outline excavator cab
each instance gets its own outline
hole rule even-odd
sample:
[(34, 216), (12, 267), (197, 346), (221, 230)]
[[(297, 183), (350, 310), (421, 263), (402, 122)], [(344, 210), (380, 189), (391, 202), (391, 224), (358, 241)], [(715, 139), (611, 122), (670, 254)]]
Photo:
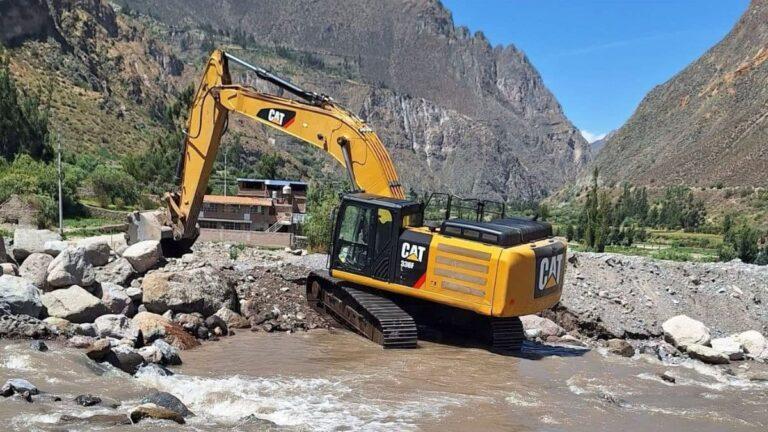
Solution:
[(332, 235), (331, 258), (331, 269), (372, 277), (381, 281), (396, 282), (399, 270), (392, 264), (398, 262), (398, 240), (407, 227), (418, 226), (422, 218), (423, 208), (421, 204), (416, 202), (364, 193), (345, 194), (339, 208)]

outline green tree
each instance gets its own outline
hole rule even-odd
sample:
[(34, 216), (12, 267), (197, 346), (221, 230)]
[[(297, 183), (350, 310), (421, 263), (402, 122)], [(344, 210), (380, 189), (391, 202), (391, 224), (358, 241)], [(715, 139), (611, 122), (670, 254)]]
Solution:
[(314, 183), (310, 185), (307, 198), (307, 213), (306, 220), (302, 228), (304, 233), (308, 238), (309, 248), (313, 251), (323, 252), (327, 251), (330, 243), (332, 224), (331, 215), (339, 203), (338, 189), (330, 185), (320, 185)]
[(278, 178), (279, 172), (279, 168), (283, 165), (284, 161), (279, 155), (275, 154), (265, 154), (260, 157), (259, 165), (257, 170), (258, 174), (261, 178), (270, 179), (274, 179)]
[(110, 204), (114, 204), (120, 207), (127, 205), (135, 205), (139, 200), (140, 195), (138, 183), (131, 175), (119, 169), (102, 165), (97, 167), (90, 177), (94, 192), (98, 198), (101, 205), (105, 207)]

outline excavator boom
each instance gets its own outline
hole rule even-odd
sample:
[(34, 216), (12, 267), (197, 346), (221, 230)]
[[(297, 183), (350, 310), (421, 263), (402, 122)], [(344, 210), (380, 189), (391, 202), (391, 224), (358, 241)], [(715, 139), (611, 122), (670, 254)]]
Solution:
[[(287, 81), (224, 52), (217, 50), (210, 57), (194, 99), (190, 113), (182, 157), (180, 191), (165, 196), (169, 212), (169, 223), (172, 227), (175, 241), (195, 237), (197, 219), (222, 136), (225, 131), (229, 113), (240, 114), (315, 146), (328, 153), (346, 169), (353, 187), (360, 191), (393, 198), (405, 198), (390, 156), (377, 136), (362, 120), (335, 104), (329, 97), (306, 91)], [(295, 100), (264, 93), (248, 87), (232, 84), (228, 65), (231, 60), (255, 72), (259, 77), (304, 100)]]

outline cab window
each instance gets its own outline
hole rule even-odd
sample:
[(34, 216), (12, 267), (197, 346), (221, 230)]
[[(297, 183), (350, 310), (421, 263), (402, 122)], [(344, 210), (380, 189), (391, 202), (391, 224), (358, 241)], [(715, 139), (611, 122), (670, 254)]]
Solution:
[(372, 210), (366, 207), (351, 205), (347, 205), (344, 210), (339, 231), (338, 245), (335, 259), (340, 267), (350, 270), (363, 270), (368, 264), (369, 257), (368, 252), (370, 241), (369, 237), (371, 229)]

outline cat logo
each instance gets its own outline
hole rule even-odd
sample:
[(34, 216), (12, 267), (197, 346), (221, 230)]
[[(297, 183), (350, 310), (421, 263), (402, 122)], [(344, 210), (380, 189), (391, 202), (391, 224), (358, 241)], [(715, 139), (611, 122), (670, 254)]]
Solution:
[(540, 258), (537, 268), (537, 280), (535, 293), (535, 297), (547, 295), (559, 289), (562, 283), (564, 254), (557, 254), (550, 256), (544, 256)]
[(285, 128), (289, 127), (293, 122), (295, 118), (296, 113), (293, 111), (274, 108), (264, 108), (257, 113), (257, 117), (267, 121), (278, 126)]
[(401, 249), (401, 257), (406, 260), (418, 262), (422, 262), (424, 254), (426, 247), (418, 245), (413, 245), (407, 242), (403, 242)]

